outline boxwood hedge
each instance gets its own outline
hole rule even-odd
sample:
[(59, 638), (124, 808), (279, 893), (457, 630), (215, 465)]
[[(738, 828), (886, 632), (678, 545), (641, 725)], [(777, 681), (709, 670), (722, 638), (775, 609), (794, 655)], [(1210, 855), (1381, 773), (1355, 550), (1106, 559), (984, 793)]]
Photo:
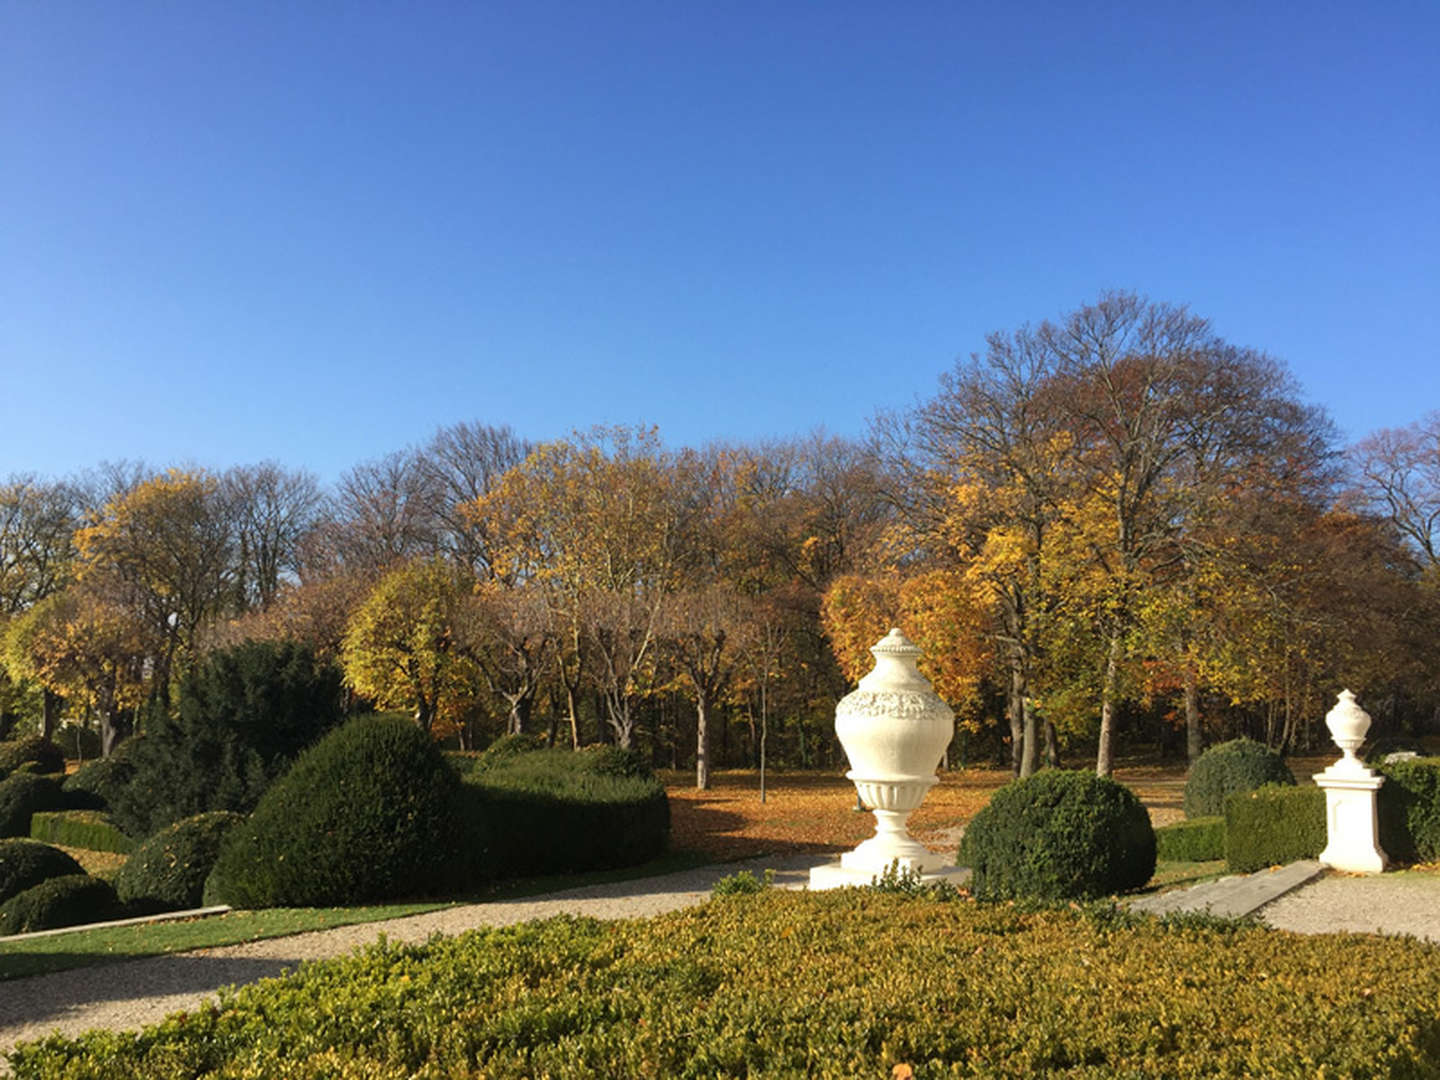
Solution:
[(0, 903), (50, 878), (84, 873), (83, 867), (68, 854), (52, 846), (29, 839), (19, 838), (0, 839)]
[(51, 844), (88, 850), (128, 854), (135, 848), (137, 841), (121, 832), (101, 810), (65, 810), (61, 811), (37, 811), (31, 816), (30, 834), (32, 838)]
[(1318, 856), (1326, 846), (1326, 796), (1323, 790), (1315, 786), (1268, 785), (1255, 790), (1233, 795), (1227, 800), (1225, 820), (1225, 857), (1230, 871), (1247, 872)]
[(1232, 795), (1258, 788), (1266, 784), (1295, 785), (1293, 774), (1280, 755), (1258, 742), (1247, 738), (1240, 738), (1212, 746), (1204, 752), (1191, 768), (1184, 791), (1183, 806), (1187, 818), (1217, 816), (1225, 814), (1226, 800)]
[(243, 819), (242, 815), (227, 811), (213, 811), (182, 820), (161, 830), (136, 848), (115, 877), (114, 884), (120, 900), (136, 911), (187, 909), (200, 906), (205, 883), (215, 864), (224, 836)]
[(51, 776), (40, 776), (25, 772), (16, 772), (0, 782), (0, 837), (24, 837), (30, 835), (31, 817), (37, 811), (59, 810), (65, 806), (60, 780)]
[(1393, 859), (1403, 862), (1440, 860), (1440, 756), (1388, 763), (1378, 768), (1385, 780), (1378, 793), (1378, 812), (1381, 848)]
[(226, 835), (211, 879), (205, 890), (205, 903), (221, 902), (245, 908), (359, 903), (436, 892), (451, 874), (457, 843), (458, 777), (428, 734), (403, 719), (370, 716), (353, 720), (302, 753), (291, 770), (267, 790), (251, 817)]
[(63, 751), (54, 743), (39, 736), (28, 736), (23, 738), (0, 743), (0, 779), (6, 777), (23, 764), (34, 764), (35, 772), (47, 774), (65, 772), (65, 757)]
[(1111, 779), (1080, 771), (1046, 770), (1025, 779), (1015, 780), (995, 792), (990, 801), (967, 826), (959, 851), (959, 865), (972, 867), (971, 888), (980, 899), (1027, 897), (1047, 899), (1089, 899), (1143, 886), (1155, 872), (1156, 840), (1145, 808), (1129, 789)]
[(105, 880), (81, 874), (50, 878), (16, 895), (0, 906), (0, 935), (11, 935), (85, 924), (114, 918), (122, 913), (114, 888)]
[(1225, 858), (1225, 819), (1219, 816), (1190, 819), (1155, 829), (1157, 859), (1162, 860), (1195, 862), (1219, 860)]
[(270, 1078), (274, 1080), (546, 1076), (552, 1078), (766, 1076), (836, 1078), (915, 1076), (1028, 1077), (1428, 1077), (1440, 1075), (1440, 948), (1411, 939), (1278, 933), (1259, 927), (1141, 919), (1103, 908), (1025, 908), (839, 890), (815, 895), (776, 890), (727, 898), (655, 919), (603, 923), (568, 917), (435, 939), (423, 945), (381, 945), (237, 991), (137, 1034), (100, 1032), (21, 1045), (10, 1058), (16, 1077)]

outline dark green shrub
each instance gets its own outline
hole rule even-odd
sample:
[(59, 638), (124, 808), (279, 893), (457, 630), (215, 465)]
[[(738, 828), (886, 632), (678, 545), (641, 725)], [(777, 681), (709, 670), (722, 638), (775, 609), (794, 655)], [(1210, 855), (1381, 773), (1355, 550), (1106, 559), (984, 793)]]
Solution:
[(54, 738), (56, 744), (62, 751), (67, 759), (88, 761), (99, 759), (102, 751), (100, 734), (90, 728), (74, 723), (65, 723), (56, 730)]
[(1196, 862), (1217, 860), (1225, 858), (1225, 820), (1222, 816), (1193, 819), (1172, 824), (1155, 830), (1158, 860)]
[(1440, 756), (1389, 763), (1378, 768), (1386, 780), (1377, 793), (1380, 846), (1390, 858), (1402, 862), (1440, 860)]
[(227, 833), (205, 899), (246, 908), (357, 903), (432, 892), (446, 877), (455, 858), (457, 831), (454, 819), (460, 781), (432, 740), (414, 725), (400, 720), (368, 717), (350, 722), (303, 753), (290, 771), (268, 790), (251, 817)]
[(545, 739), (540, 735), (523, 733), (507, 733), (494, 740), (486, 749), (473, 759), (479, 768), (484, 768), (510, 759), (516, 756), (548, 748)]
[(174, 821), (212, 810), (251, 811), (271, 782), (286, 769), (298, 751), (342, 720), (339, 672), (331, 665), (319, 663), (310, 647), (288, 642), (251, 642), (210, 654), (181, 680), (178, 715), (156, 717), (128, 756), (136, 772), (132, 781), (116, 791), (110, 807), (115, 820), (130, 836), (143, 837)]
[(645, 779), (610, 773), (615, 758), (559, 749), (514, 754), (468, 774), (462, 787), (458, 817), (465, 832), (456, 888), (502, 878), (548, 873), (564, 873), (633, 865), (655, 858), (667, 849), (669, 833), (669, 807), (662, 783), (652, 777)]
[(75, 810), (107, 810), (114, 803), (119, 792), (133, 779), (135, 771), (124, 749), (144, 743), (142, 737), (121, 743), (122, 749), (109, 757), (93, 760), (80, 767), (64, 781), (63, 787), (67, 808)]
[(117, 917), (121, 912), (113, 887), (107, 881), (82, 874), (51, 878), (16, 895), (0, 906), (0, 935), (19, 934), (102, 921)]
[(1226, 805), (1225, 826), (1225, 856), (1228, 868), (1236, 872), (1247, 872), (1318, 856), (1327, 844), (1325, 792), (1316, 786), (1268, 785), (1257, 789), (1231, 796)]
[(20, 772), (0, 781), (0, 837), (24, 837), (30, 834), (31, 815), (37, 811), (59, 810), (65, 806), (60, 782), (53, 777)]
[(972, 868), (971, 890), (977, 898), (1087, 899), (1138, 888), (1152, 877), (1156, 860), (1156, 840), (1146, 810), (1131, 791), (1115, 781), (1080, 771), (1045, 770), (1027, 779), (1015, 780), (995, 792), (989, 804), (967, 825), (959, 853), (959, 863)]
[(712, 888), (712, 897), (743, 895), (752, 895), (766, 891), (774, 887), (775, 870), (766, 870), (762, 878), (757, 878), (748, 870), (742, 870), (734, 874), (723, 877), (716, 882)]
[(650, 763), (641, 752), (633, 748), (623, 748), (608, 744), (599, 744), (583, 748), (577, 753), (589, 759), (587, 770), (599, 775), (647, 779), (654, 775)]
[(137, 841), (123, 833), (108, 819), (102, 810), (63, 810), (59, 811), (37, 811), (31, 816), (30, 837), (40, 841), (65, 847), (128, 854), (135, 848)]
[(9, 838), (0, 840), (0, 903), (50, 878), (84, 873), (83, 867), (70, 856), (57, 848), (30, 839)]
[(1185, 786), (1183, 807), (1187, 818), (1218, 816), (1225, 814), (1226, 800), (1232, 795), (1253, 790), (1267, 784), (1295, 785), (1295, 778), (1279, 754), (1252, 740), (1240, 738), (1208, 748), (1193, 765)]
[(155, 910), (187, 909), (200, 906), (205, 882), (214, 867), (224, 836), (244, 818), (230, 811), (214, 811), (176, 822), (152, 836), (136, 849), (115, 877), (114, 884), (119, 899), (134, 910)]
[(7, 777), (24, 763), (33, 763), (36, 767), (33, 771), (43, 774), (63, 773), (65, 769), (65, 757), (63, 751), (54, 743), (39, 736), (29, 736), (18, 740), (0, 743), (0, 779)]

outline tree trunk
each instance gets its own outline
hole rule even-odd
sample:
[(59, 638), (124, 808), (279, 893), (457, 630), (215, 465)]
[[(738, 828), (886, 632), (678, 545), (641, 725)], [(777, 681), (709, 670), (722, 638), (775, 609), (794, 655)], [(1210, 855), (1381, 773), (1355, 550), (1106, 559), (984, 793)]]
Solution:
[(1017, 658), (1011, 660), (1011, 677), (1007, 697), (1007, 712), (1011, 734), (1010, 760), (1012, 775), (1020, 776), (1024, 737), (1023, 720), (1023, 700), (1026, 689), (1024, 675)]
[(421, 730), (428, 733), (431, 729), (433, 723), (435, 712), (434, 704), (422, 696), (417, 702), (414, 715), (414, 721)]
[(581, 744), (578, 728), (578, 708), (576, 688), (567, 683), (565, 690), (569, 725), (572, 738), (572, 749), (579, 749)]
[(1061, 768), (1061, 762), (1057, 732), (1053, 723), (1047, 719), (1044, 723), (1045, 757), (1046, 766), (1050, 768)]
[(1120, 634), (1111, 634), (1102, 689), (1101, 721), (1097, 753), (1096, 776), (1107, 777), (1113, 773), (1114, 759), (1114, 718), (1121, 643)]
[(697, 738), (696, 769), (696, 785), (698, 790), (708, 790), (710, 786), (709, 734), (708, 723), (708, 704), (706, 692), (697, 689), (696, 704)]
[(42, 706), (42, 736), (47, 742), (52, 740), (58, 722), (59, 710), (62, 698), (46, 687), (43, 691)]
[(1184, 681), (1184, 701), (1187, 743), (1187, 759), (1192, 766), (1202, 752), (1203, 744), (1198, 699), (1197, 675), (1193, 664), (1186, 663)]
[(1020, 704), (1023, 717), (1023, 747), (1019, 775), (1023, 778), (1032, 776), (1037, 769), (1039, 744), (1035, 711), (1028, 697), (1022, 697)]

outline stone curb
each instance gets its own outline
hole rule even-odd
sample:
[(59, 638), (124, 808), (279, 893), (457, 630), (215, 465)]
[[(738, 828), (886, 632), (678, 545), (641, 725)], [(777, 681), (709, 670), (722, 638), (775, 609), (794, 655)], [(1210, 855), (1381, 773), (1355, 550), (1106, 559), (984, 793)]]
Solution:
[(228, 913), (233, 909), (226, 904), (207, 907), (160, 913), (152, 915), (63, 927), (0, 937), (0, 944), (56, 936), (88, 930), (111, 928), (207, 917)]
[(1268, 904), (1318, 878), (1326, 870), (1322, 863), (1312, 860), (1305, 860), (1248, 875), (1235, 875), (1192, 887), (1144, 898), (1130, 904), (1130, 910), (1156, 915), (1199, 912), (1224, 917), (1244, 917), (1253, 914)]

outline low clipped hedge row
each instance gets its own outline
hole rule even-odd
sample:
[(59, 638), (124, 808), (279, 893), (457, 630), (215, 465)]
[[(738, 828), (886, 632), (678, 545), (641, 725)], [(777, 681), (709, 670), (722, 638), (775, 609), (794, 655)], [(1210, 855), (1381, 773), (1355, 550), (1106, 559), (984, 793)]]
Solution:
[(614, 922), (564, 917), (407, 945), (383, 944), (236, 991), (138, 1034), (99, 1032), (20, 1045), (10, 1063), (19, 1080), (72, 1076), (369, 1080), (471, 1076), (804, 1076), (821, 1078), (966, 1076), (1189, 1077), (1210, 1076), (1440, 1076), (1440, 947), (1407, 938), (1288, 935), (1253, 926), (1145, 919), (1108, 908), (1029, 908), (839, 890), (815, 895), (775, 890), (726, 898), (654, 919)]
[(123, 833), (100, 810), (35, 811), (30, 820), (30, 837), (46, 843), (89, 850), (128, 854), (135, 849), (137, 841)]
[(1310, 785), (1296, 786), (1271, 785), (1231, 796), (1225, 806), (1224, 851), (1228, 869), (1237, 872), (1247, 872), (1318, 856), (1326, 846), (1326, 797), (1323, 789)]
[(1157, 859), (1171, 861), (1198, 862), (1219, 860), (1225, 858), (1225, 820), (1223, 816), (1198, 817), (1155, 829)]
[(1377, 769), (1386, 779), (1378, 793), (1378, 812), (1381, 848), (1393, 859), (1401, 861), (1419, 861), (1428, 862), (1440, 860), (1440, 757), (1391, 762)]

